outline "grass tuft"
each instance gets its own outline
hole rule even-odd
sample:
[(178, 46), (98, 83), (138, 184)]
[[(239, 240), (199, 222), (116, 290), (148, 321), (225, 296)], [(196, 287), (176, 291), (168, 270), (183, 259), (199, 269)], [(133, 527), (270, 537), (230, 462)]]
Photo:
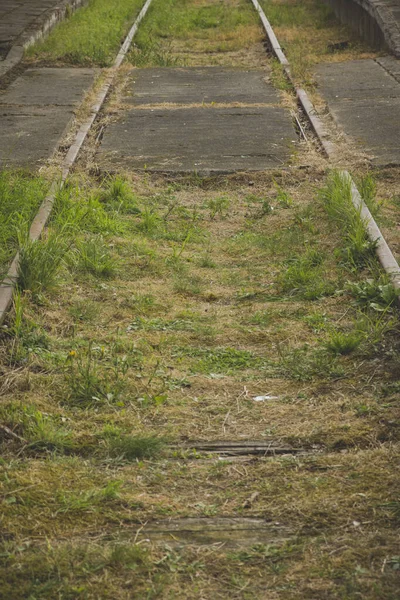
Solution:
[(58, 233), (53, 231), (38, 240), (33, 241), (24, 233), (19, 235), (19, 257), (17, 281), (19, 291), (29, 291), (33, 297), (37, 297), (55, 287), (59, 273), (67, 251), (67, 244), (65, 238)]

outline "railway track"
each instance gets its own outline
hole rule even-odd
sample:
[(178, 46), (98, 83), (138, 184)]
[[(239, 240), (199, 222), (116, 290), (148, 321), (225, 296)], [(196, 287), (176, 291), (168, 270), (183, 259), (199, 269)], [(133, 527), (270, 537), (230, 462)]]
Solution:
[[(279, 135), (297, 130), (313, 153), (334, 157), (336, 149), (304, 90), (294, 85), (287, 59), (257, 0), (251, 0), (268, 35), (269, 45), (291, 81), (299, 105), (294, 123), (273, 88), (265, 87), (269, 100), (246, 96), (250, 77), (252, 90), (266, 85), (255, 68), (237, 76), (229, 67), (166, 68), (127, 72), (121, 66), (152, 1), (146, 1), (60, 164), (61, 176), (55, 178), (25, 241), (0, 290), (0, 321), (5, 324), (2, 342), (1, 425), (5, 460), (4, 597), (55, 597), (267, 598), (359, 598), (390, 598), (395, 589), (397, 540), (396, 459), (398, 447), (396, 411), (398, 406), (396, 290), (399, 286), (399, 266), (349, 173), (344, 169), (327, 176), (326, 158), (320, 167), (253, 169), (254, 160), (276, 160), (277, 154), (231, 156), (251, 167), (231, 173), (210, 170), (207, 156), (200, 156), (207, 177), (177, 163), (176, 155), (152, 156), (144, 138), (141, 169), (118, 168), (133, 159), (128, 140), (140, 121), (149, 127), (173, 113), (189, 127), (201, 111), (211, 111), (220, 118), (283, 119)], [(13, 289), (35, 247), (47, 246), (61, 256), (63, 287)], [(229, 100), (234, 80), (239, 101)], [(110, 160), (117, 144), (125, 152)], [(198, 87), (205, 99), (198, 102)]]

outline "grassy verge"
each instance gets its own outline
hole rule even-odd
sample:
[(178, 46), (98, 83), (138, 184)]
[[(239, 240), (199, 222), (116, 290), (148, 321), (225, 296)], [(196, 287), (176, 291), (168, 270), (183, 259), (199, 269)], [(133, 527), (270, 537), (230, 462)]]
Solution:
[(257, 16), (250, 3), (245, 0), (216, 2), (208, 0), (193, 1), (187, 0), (154, 0), (146, 20), (140, 29), (130, 56), (130, 61), (136, 66), (155, 66), (221, 64), (237, 64), (246, 61), (248, 67), (254, 60), (253, 52), (262, 51), (261, 42), (263, 37)]
[(30, 60), (83, 66), (95, 66), (106, 67), (111, 65), (128, 30), (143, 4), (143, 0), (89, 0), (88, 5), (81, 8), (76, 11), (54, 29), (46, 39), (37, 43), (28, 49), (26, 55)]
[[(330, 62), (343, 61), (373, 56), (376, 54), (364, 43), (357, 39), (354, 33), (346, 27), (339, 24), (329, 6), (321, 0), (304, 0), (300, 2), (293, 0), (261, 0), (261, 4), (274, 29), (280, 43), (290, 63), (292, 73), (298, 85), (305, 87), (314, 87), (313, 68), (321, 62)], [(277, 62), (274, 67), (276, 84), (284, 87), (285, 83), (281, 76), (280, 66)]]
[[(154, 598), (265, 598), (265, 589), (275, 598), (393, 599), (398, 565), (398, 482), (395, 459), (399, 440), (397, 422), (399, 386), (398, 312), (376, 262), (366, 246), (363, 260), (352, 251), (352, 234), (363, 229), (346, 201), (346, 190), (336, 178), (299, 173), (213, 179), (187, 178), (169, 183), (148, 175), (97, 181), (75, 179), (59, 194), (48, 234), (33, 249), (28, 247), (13, 310), (1, 335), (1, 491), (3, 503), (2, 588), (4, 597), (126, 598), (135, 596)], [(276, 546), (257, 542), (245, 548), (178, 546), (168, 536), (160, 546), (141, 540), (141, 526), (156, 519), (187, 517), (257, 516), (286, 525), (293, 532), (288, 542)], [(284, 440), (309, 451), (310, 455), (249, 459), (242, 464), (168, 448), (191, 439), (220, 440)], [(54, 243), (62, 256), (48, 281), (49, 269), (39, 269)], [(266, 395), (271, 399), (258, 402), (253, 398)]]
[(22, 172), (0, 171), (0, 277), (3, 277), (7, 271), (10, 262), (16, 252), (18, 241), (18, 233), (25, 230), (35, 215), (37, 210), (44, 198), (48, 185), (46, 181), (40, 178), (33, 177)]

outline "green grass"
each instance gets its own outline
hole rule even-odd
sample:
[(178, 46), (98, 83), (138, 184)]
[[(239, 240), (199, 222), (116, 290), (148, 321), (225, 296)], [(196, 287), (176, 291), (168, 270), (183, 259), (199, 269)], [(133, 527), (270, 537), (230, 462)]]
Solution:
[(324, 261), (324, 255), (314, 249), (307, 251), (301, 256), (290, 259), (287, 263), (287, 268), (281, 274), (278, 280), (278, 287), (281, 293), (287, 294), (296, 295), (308, 300), (315, 300), (324, 296), (332, 295), (335, 291), (335, 284), (329, 280), (326, 270), (323, 265)]
[(142, 0), (89, 0), (88, 5), (78, 9), (52, 31), (46, 39), (35, 44), (27, 50), (27, 55), (30, 59), (50, 61), (55, 63), (70, 64), (82, 66), (95, 66), (106, 67), (111, 65), (129, 28), (135, 17), (144, 3)]
[[(246, 178), (217, 178), (206, 181), (180, 180), (176, 184), (148, 174), (103, 179), (75, 176), (58, 197), (44, 242), (52, 235), (66, 235), (70, 256), (60, 273), (63, 284), (40, 292), (40, 303), (28, 292), (19, 291), (0, 337), (0, 476), (3, 538), (0, 553), (0, 595), (22, 598), (109, 598), (142, 597), (263, 598), (266, 593), (284, 599), (295, 589), (298, 600), (326, 596), (382, 600), (395, 590), (397, 495), (396, 457), (398, 441), (399, 324), (393, 294), (376, 263), (351, 268), (335, 250), (346, 244), (347, 220), (327, 213), (323, 202), (315, 202), (315, 188), (329, 185), (321, 173), (292, 172), (276, 184), (270, 174), (259, 174), (250, 189)], [(287, 543), (263, 546), (256, 529), (250, 543), (236, 548), (212, 544), (221, 540), (208, 521), (204, 545), (184, 522), (185, 533), (154, 533), (154, 521), (185, 518), (248, 517), (263, 515), (294, 532)], [(306, 450), (303, 454), (231, 461), (186, 450), (191, 443), (220, 440), (271, 440)], [(91, 240), (118, 263), (111, 278), (78, 269), (81, 246)], [(144, 541), (158, 535), (159, 545)], [(275, 210), (263, 210), (264, 201)]]
[(102, 404), (115, 404), (124, 405), (122, 394), (126, 386), (125, 376), (131, 365), (128, 356), (116, 354), (115, 347), (95, 346), (90, 342), (87, 348), (71, 349), (68, 355), (65, 371), (66, 397), (65, 402), (84, 408)]
[(351, 198), (351, 180), (337, 172), (333, 172), (330, 176), (326, 186), (320, 191), (320, 197), (325, 208), (330, 218), (339, 228), (342, 236), (342, 244), (341, 253), (343, 260), (352, 267), (357, 268), (374, 263), (375, 258), (375, 250), (376, 244), (369, 239), (366, 228), (366, 223), (362, 217), (360, 209), (356, 209), (353, 204)]
[(68, 249), (66, 237), (56, 232), (52, 232), (35, 241), (30, 240), (25, 232), (21, 234), (19, 244), (19, 258), (17, 278), (17, 286), (20, 291), (28, 291), (36, 298), (55, 287), (57, 283), (57, 279)]
[(154, 0), (150, 8), (148, 16), (139, 31), (133, 48), (130, 54), (130, 61), (136, 66), (142, 67), (149, 66), (174, 66), (196, 62), (195, 51), (223, 53), (249, 47), (255, 40), (259, 41), (261, 37), (256, 14), (250, 4), (242, 0), (234, 4), (227, 2), (204, 2), (194, 3), (189, 0)]
[(101, 237), (94, 237), (84, 240), (78, 240), (76, 244), (76, 252), (72, 260), (72, 266), (78, 271), (84, 273), (89, 273), (100, 278), (110, 278), (114, 276), (116, 271), (117, 265), (115, 258), (111, 254), (110, 249)]
[(27, 174), (21, 171), (6, 171), (0, 171), (0, 277), (4, 276), (7, 270), (8, 265), (16, 251), (18, 246), (18, 231), (22, 228), (29, 226), (46, 194), (48, 184), (45, 179)]

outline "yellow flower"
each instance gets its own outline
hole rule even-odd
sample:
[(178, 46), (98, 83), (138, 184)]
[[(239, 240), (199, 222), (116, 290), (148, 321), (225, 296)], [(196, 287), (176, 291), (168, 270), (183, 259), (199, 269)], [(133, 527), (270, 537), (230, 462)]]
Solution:
[(76, 356), (76, 352), (75, 350), (71, 350), (69, 353), (70, 358), (71, 357), (75, 357)]

